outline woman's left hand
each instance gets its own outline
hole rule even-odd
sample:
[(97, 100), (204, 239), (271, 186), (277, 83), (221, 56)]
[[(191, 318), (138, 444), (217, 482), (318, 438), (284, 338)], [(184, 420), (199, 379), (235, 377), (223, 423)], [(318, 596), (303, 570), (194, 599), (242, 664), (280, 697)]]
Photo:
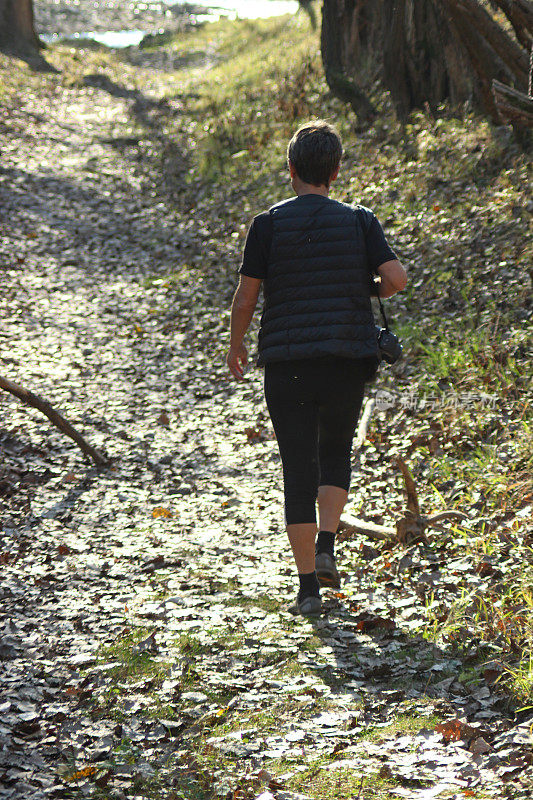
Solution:
[(230, 371), (235, 378), (239, 380), (243, 380), (244, 368), (248, 361), (248, 354), (247, 349), (243, 343), (238, 347), (230, 346), (226, 359), (226, 362)]

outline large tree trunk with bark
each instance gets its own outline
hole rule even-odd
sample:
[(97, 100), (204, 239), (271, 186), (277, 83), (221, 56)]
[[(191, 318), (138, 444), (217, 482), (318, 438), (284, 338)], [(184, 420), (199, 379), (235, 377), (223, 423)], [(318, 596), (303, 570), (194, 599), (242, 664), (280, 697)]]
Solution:
[[(321, 50), (326, 80), (333, 94), (351, 105), (353, 110), (364, 120), (370, 120), (376, 116), (376, 110), (363, 90), (357, 77), (358, 66), (361, 61), (363, 52), (373, 52), (368, 40), (369, 28), (366, 24), (368, 7), (365, 0), (323, 0), (321, 38)], [(381, 4), (381, 0), (374, 0), (377, 7)], [(365, 15), (361, 20), (361, 13)]]
[(41, 54), (40, 49), (44, 47), (35, 30), (34, 21), (33, 0), (0, 0), (0, 50), (23, 59), (32, 68), (39, 71), (56, 72), (55, 68), (51, 66)]
[(0, 0), (0, 46), (9, 52), (18, 53), (27, 53), (38, 50), (41, 44), (35, 32), (34, 23), (33, 4), (32, 0)]
[(436, 3), (431, 0), (385, 0), (383, 20), (389, 20), (384, 29), (383, 54), (383, 77), (385, 85), (389, 90), (399, 116), (404, 121), (413, 109), (427, 106), (434, 111), (447, 98), (454, 106), (464, 103), (473, 93), (473, 84), (463, 50), (451, 29), (441, 2)]
[[(480, 0), (322, 0), (322, 53), (327, 80), (333, 92), (343, 99), (349, 101), (358, 113), (367, 116), (370, 103), (357, 77), (367, 72), (370, 63), (378, 64), (383, 84), (389, 90), (399, 117), (404, 121), (414, 108), (428, 107), (434, 111), (445, 100), (456, 106), (470, 100), (496, 122), (501, 121), (491, 84), (495, 80), (521, 92), (527, 92), (529, 51), (533, 41), (533, 3), (529, 0), (491, 0), (491, 8)], [(354, 84), (357, 92), (349, 94)]]
[(492, 0), (493, 4), (502, 10), (512, 26), (518, 40), (524, 48), (530, 49), (532, 44), (533, 20), (533, 5), (530, 0)]

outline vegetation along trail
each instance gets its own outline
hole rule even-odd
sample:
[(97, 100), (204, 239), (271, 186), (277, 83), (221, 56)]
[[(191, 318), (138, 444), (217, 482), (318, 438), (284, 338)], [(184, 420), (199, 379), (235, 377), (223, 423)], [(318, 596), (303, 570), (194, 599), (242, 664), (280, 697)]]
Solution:
[[(379, 121), (358, 129), (353, 114), (329, 93), (320, 69), (318, 38), (304, 15), (261, 21), (221, 21), (119, 53), (96, 47), (54, 46), (45, 55), (58, 73), (33, 73), (22, 63), (0, 56), (1, 372), (46, 397), (113, 460), (110, 468), (98, 473), (43, 416), (0, 393), (0, 502), (2, 506), (0, 637), (0, 798), (160, 798), (164, 800), (335, 798), (526, 798), (532, 787), (531, 710), (531, 432), (527, 390), (525, 323), (529, 312), (523, 229), (528, 210), (527, 159), (504, 126), (494, 127), (471, 114), (414, 115), (400, 127), (385, 96), (372, 98), (381, 110)], [(338, 121), (347, 150), (335, 196), (375, 208), (410, 273), (410, 289), (387, 305), (405, 347), (405, 358), (369, 390), (375, 405), (367, 440), (354, 454), (350, 514), (390, 528), (405, 515), (404, 482), (394, 458), (401, 455), (414, 477), (422, 515), (453, 508), (466, 516), (460, 524), (449, 520), (419, 536), (375, 540), (347, 529), (339, 545), (343, 588), (324, 592), (326, 613), (313, 622), (284, 612), (295, 582), (282, 519), (281, 467), (262, 397), (261, 372), (252, 367), (242, 385), (230, 380), (224, 361), (231, 298), (247, 225), (269, 198), (289, 195), (283, 152), (288, 133), (315, 114)]]

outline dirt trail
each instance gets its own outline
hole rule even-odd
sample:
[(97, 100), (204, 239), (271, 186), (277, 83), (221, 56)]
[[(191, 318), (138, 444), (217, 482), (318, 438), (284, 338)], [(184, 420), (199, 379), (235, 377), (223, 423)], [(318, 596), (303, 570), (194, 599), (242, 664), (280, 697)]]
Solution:
[[(201, 259), (200, 243), (191, 232), (191, 220), (158, 201), (130, 152), (132, 98), (89, 87), (67, 89), (35, 113), (31, 93), (13, 119), (2, 151), (0, 198), (4, 214), (2, 237), (2, 370), (50, 399), (114, 458), (114, 468), (98, 476), (44, 419), (3, 394), (1, 441), (8, 467), (28, 489), (28, 500), (3, 512), (1, 609), (0, 798), (110, 797), (232, 797), (292, 798), (299, 795), (285, 787), (317, 759), (332, 758), (331, 775), (367, 776), (369, 797), (523, 797), (516, 783), (510, 794), (504, 781), (524, 771), (529, 726), (511, 725), (500, 712), (498, 697), (485, 687), (471, 694), (458, 679), (460, 662), (408, 632), (424, 616), (416, 592), (397, 575), (376, 575), (370, 566), (347, 569), (344, 592), (326, 595), (326, 614), (317, 622), (292, 619), (282, 608), (292, 598), (294, 575), (282, 525), (279, 459), (261, 399), (261, 374), (254, 370), (243, 386), (230, 383), (215, 340), (227, 326), (227, 290), (221, 280), (220, 308), (203, 285), (183, 272), (184, 249)], [(140, 626), (146, 631), (130, 646), (130, 657), (148, 655), (166, 666), (163, 683), (141, 673), (136, 681), (113, 682), (113, 670), (125, 654), (115, 648)], [(470, 721), (448, 745), (435, 729), (436, 718), (458, 716)], [(362, 541), (345, 543), (342, 562), (354, 560)], [(279, 761), (280, 787), (259, 770)], [(395, 626), (394, 613), (403, 607), (413, 612)], [(182, 275), (170, 288), (163, 276), (174, 270)], [(312, 779), (299, 792), (314, 797)], [(210, 753), (209, 786), (204, 760)]]

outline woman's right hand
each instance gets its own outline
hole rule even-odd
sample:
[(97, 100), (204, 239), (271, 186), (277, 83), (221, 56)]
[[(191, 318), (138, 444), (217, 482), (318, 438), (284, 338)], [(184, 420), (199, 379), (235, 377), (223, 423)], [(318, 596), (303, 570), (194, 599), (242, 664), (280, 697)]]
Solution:
[(230, 346), (226, 359), (227, 366), (234, 377), (238, 380), (242, 380), (244, 375), (244, 368), (248, 361), (248, 354), (247, 349), (243, 343), (237, 347)]

